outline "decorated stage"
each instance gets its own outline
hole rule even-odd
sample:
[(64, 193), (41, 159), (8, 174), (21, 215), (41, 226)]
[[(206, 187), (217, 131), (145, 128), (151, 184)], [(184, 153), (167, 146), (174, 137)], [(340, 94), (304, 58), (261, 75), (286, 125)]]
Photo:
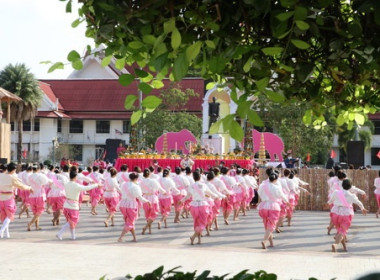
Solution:
[[(147, 168), (154, 165), (155, 160), (158, 164), (158, 165), (165, 168), (169, 165), (173, 173), (175, 168), (180, 166), (181, 159), (165, 159), (131, 158), (118, 158), (116, 162), (115, 167), (118, 171), (123, 164), (127, 164), (131, 172), (136, 165), (143, 169)], [(195, 159), (194, 162), (193, 170), (196, 168), (203, 168), (205, 171), (212, 167), (219, 166), (223, 160), (225, 166), (230, 167), (234, 163), (238, 164), (243, 168), (249, 168), (253, 165), (251, 160), (236, 159), (232, 160), (218, 159)]]

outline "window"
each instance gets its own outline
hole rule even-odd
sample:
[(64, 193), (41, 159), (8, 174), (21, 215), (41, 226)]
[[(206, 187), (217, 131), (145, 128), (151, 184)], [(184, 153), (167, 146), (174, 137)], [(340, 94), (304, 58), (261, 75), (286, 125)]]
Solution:
[(35, 119), (34, 122), (34, 131), (40, 131), (40, 119)]
[(376, 147), (378, 148), (371, 148), (371, 165), (380, 165), (380, 158), (377, 156), (380, 152), (380, 147)]
[(372, 123), (373, 121), (374, 129), (374, 134), (376, 135), (380, 135), (380, 120), (373, 120)]
[(123, 121), (123, 133), (130, 133), (130, 129), (131, 125), (130, 120), (125, 120), (127, 121)]
[(110, 133), (110, 121), (96, 121), (96, 133)]
[(76, 161), (82, 161), (83, 157), (83, 145), (72, 145), (72, 158)]
[(62, 121), (63, 120), (59, 119), (57, 121), (57, 132), (61, 133), (62, 131)]
[(95, 145), (95, 159), (99, 159), (103, 157), (105, 149), (106, 149), (106, 145)]
[(30, 120), (28, 121), (23, 121), (23, 131), (31, 131), (31, 122)]
[(69, 132), (72, 133), (83, 133), (83, 121), (81, 120), (72, 120), (70, 121), (70, 125)]
[(15, 123), (13, 122), (9, 123), (11, 124), (11, 131), (15, 131)]

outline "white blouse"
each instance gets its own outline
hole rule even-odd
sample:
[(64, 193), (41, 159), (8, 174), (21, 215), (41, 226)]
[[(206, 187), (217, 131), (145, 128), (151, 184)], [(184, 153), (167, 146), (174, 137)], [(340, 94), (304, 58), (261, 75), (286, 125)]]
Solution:
[(376, 189), (375, 189), (374, 193), (378, 195), (380, 195), (380, 177), (376, 178), (374, 181), (374, 185)]
[(142, 193), (140, 188), (139, 185), (133, 182), (129, 181), (130, 182), (125, 182), (121, 184), (120, 188), (121, 188), (122, 195), (122, 199), (119, 204), (119, 207), (132, 208), (137, 209), (138, 207), (137, 199), (138, 199), (142, 202), (150, 202), (142, 196)]
[(175, 182), (168, 176), (166, 177), (161, 177), (159, 180), (159, 182), (161, 186), (166, 192), (166, 194), (161, 193), (159, 194), (159, 198), (163, 199), (166, 198), (171, 198), (171, 196), (172, 194), (177, 195), (181, 193), (180, 190), (177, 189), (175, 185)]
[(103, 195), (104, 198), (107, 198), (118, 197), (121, 192), (116, 176), (114, 177), (108, 177), (105, 181), (104, 185), (105, 191)]
[(282, 191), (281, 187), (278, 183), (274, 184), (269, 182), (270, 181), (263, 181), (263, 183), (259, 185), (258, 193), (261, 199), (261, 203), (259, 204), (258, 209), (266, 209), (280, 211), (280, 205), (283, 201), (287, 203), (288, 199)]
[[(357, 204), (360, 208), (363, 211), (364, 207), (362, 203), (358, 198), (356, 195), (349, 191), (343, 190), (338, 190), (333, 192), (328, 202), (329, 204), (333, 204), (334, 205), (331, 210), (331, 213), (334, 213), (338, 215), (345, 216), (354, 215), (354, 213), (352, 205), (353, 203)], [(339, 193), (340, 193), (343, 192), (344, 197), (348, 205), (345, 205), (345, 204), (340, 197)]]

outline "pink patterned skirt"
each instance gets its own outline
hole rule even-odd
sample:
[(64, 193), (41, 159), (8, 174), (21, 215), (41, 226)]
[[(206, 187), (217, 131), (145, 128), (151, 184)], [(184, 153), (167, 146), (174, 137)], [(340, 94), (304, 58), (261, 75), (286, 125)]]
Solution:
[(79, 221), (79, 210), (64, 208), (64, 210), (63, 212), (66, 218), (67, 222), (69, 222), (70, 226), (71, 229), (75, 229), (76, 226)]
[(255, 195), (254, 190), (253, 188), (249, 188), (248, 191), (248, 195), (246, 199), (246, 203), (249, 204), (250, 204)]
[(351, 225), (353, 216), (352, 215), (344, 216), (338, 215), (335, 213), (331, 213), (331, 215), (332, 221), (336, 229), (338, 234), (346, 235), (348, 230)]
[(221, 205), (223, 209), (223, 211), (232, 211), (233, 209), (235, 198), (235, 196), (233, 195), (229, 195), (229, 196), (222, 200)]
[(276, 225), (279, 219), (280, 215), (280, 211), (276, 210), (266, 209), (260, 209), (259, 212), (259, 216), (262, 218), (265, 230), (275, 231)]
[(170, 197), (168, 198), (159, 198), (159, 205), (160, 211), (162, 215), (162, 216), (166, 217), (170, 214), (171, 210), (171, 199)]
[(4, 200), (0, 200), (0, 218), (1, 222), (4, 222), (5, 218), (9, 218), (12, 222), (14, 219), (14, 215), (16, 211), (16, 206), (14, 198), (10, 198), (12, 199)]
[(124, 218), (125, 223), (124, 228), (125, 231), (127, 232), (135, 229), (135, 223), (138, 217), (138, 212), (137, 208), (132, 208), (120, 207), (120, 211), (122, 214)]
[(287, 216), (288, 211), (287, 207), (288, 208), (286, 203), (282, 202), (280, 206), (281, 208), (280, 213), (280, 217), (282, 218), (286, 216)]
[(217, 217), (220, 212), (221, 202), (223, 202), (219, 199), (215, 199), (214, 202), (214, 206), (213, 204), (212, 210), (214, 214), (215, 217)]
[(159, 212), (159, 207), (158, 203), (143, 203), (143, 207), (145, 215), (146, 220), (152, 220), (154, 221), (156, 219)]
[(240, 209), (241, 206), (244, 199), (243, 193), (242, 192), (240, 193), (236, 193), (235, 196), (234, 205), (233, 203), (233, 208), (236, 210)]
[(380, 194), (375, 194), (377, 203), (378, 205), (379, 208), (380, 206)]
[(52, 207), (53, 212), (55, 212), (59, 210), (63, 210), (63, 206), (65, 201), (66, 201), (66, 197), (62, 196), (60, 197), (52, 197), (48, 198), (49, 202), (49, 203)]
[(25, 206), (29, 207), (30, 205), (29, 199), (30, 191), (26, 190), (20, 190), (19, 188), (19, 194), (18, 194)]
[(173, 201), (174, 207), (176, 212), (181, 212), (184, 206), (180, 201), (180, 200), (185, 196), (180, 194), (178, 195), (173, 195)]
[(115, 197), (105, 197), (104, 199), (106, 206), (109, 211), (109, 214), (114, 214), (116, 211), (117, 206), (119, 202), (119, 196)]
[(205, 205), (203, 206), (191, 206), (190, 208), (190, 212), (193, 218), (194, 224), (194, 231), (198, 233), (202, 233), (202, 232), (206, 227), (208, 220), (209, 205)]
[(45, 208), (45, 203), (43, 197), (29, 197), (29, 200), (30, 206), (34, 215), (40, 215), (44, 212)]

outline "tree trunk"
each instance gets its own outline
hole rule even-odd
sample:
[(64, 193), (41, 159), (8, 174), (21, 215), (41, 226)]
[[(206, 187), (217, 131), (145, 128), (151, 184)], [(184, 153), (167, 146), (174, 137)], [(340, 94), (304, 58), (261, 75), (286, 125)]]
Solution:
[(23, 124), (23, 120), (20, 118), (18, 121), (18, 136), (17, 153), (17, 159), (19, 164), (21, 164), (22, 160), (22, 142)]

